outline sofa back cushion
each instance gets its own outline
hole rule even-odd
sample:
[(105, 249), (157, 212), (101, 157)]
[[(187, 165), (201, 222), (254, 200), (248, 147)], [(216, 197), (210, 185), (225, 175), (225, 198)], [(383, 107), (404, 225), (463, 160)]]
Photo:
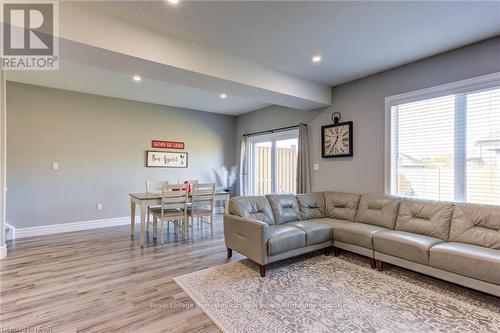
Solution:
[(316, 192), (312, 193), (297, 194), (296, 197), (298, 202), (301, 215), (303, 220), (310, 219), (321, 218), (325, 217), (325, 206), (323, 194), (322, 192)]
[(332, 218), (354, 221), (356, 214), (360, 198), (360, 195), (351, 193), (333, 192), (329, 191), (324, 193), (326, 212), (327, 217)]
[(394, 230), (398, 213), (400, 201), (399, 197), (381, 194), (363, 194), (361, 196), (357, 211), (355, 221), (357, 222), (374, 225)]
[(235, 215), (240, 217), (253, 219), (261, 221), (271, 225), (275, 223), (271, 207), (266, 197), (264, 196), (242, 196), (231, 198), (229, 204), (229, 214)]
[(278, 224), (297, 221), (301, 221), (301, 216), (299, 206), (295, 195), (287, 194), (274, 194), (266, 196), (270, 204), (275, 221)]
[(449, 242), (460, 242), (500, 250), (500, 206), (495, 206), (474, 204), (456, 203), (451, 222)]
[(453, 211), (454, 204), (450, 202), (425, 200), (403, 199), (400, 204), (398, 216), (395, 229), (397, 230), (410, 232), (426, 236), (438, 238), (447, 241), (449, 235), (450, 223)]

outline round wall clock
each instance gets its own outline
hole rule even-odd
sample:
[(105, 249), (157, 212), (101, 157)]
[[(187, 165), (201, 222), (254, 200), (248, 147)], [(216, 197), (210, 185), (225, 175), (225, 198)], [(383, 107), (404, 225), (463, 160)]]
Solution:
[(326, 125), (321, 127), (322, 137), (322, 158), (348, 157), (353, 156), (353, 122), (349, 121), (340, 123), (337, 122), (331, 125)]

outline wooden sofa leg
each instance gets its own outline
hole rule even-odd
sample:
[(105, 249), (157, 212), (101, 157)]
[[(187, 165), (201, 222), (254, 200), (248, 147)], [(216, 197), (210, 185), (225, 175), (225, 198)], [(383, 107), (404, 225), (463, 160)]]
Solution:
[(376, 260), (376, 267), (378, 271), (383, 271), (383, 262), (379, 260)]
[(370, 258), (370, 264), (372, 269), (375, 269), (376, 267), (376, 260), (374, 258)]
[(263, 277), (265, 277), (266, 273), (266, 265), (259, 265), (260, 272), (260, 276)]
[(232, 249), (231, 248), (227, 248), (227, 258), (231, 258), (232, 256)]
[(331, 251), (331, 247), (328, 247), (324, 249), (324, 254), (325, 256), (329, 256)]
[(332, 248), (334, 249), (334, 256), (336, 256), (336, 257), (340, 255), (340, 249), (336, 247)]

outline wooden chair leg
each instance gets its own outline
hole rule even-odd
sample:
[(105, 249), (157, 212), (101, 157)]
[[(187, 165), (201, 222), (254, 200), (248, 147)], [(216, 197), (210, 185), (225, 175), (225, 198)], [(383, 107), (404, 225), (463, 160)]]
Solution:
[(182, 238), (185, 239), (187, 238), (187, 231), (188, 227), (187, 222), (188, 224), (187, 217), (183, 217), (185, 218), (182, 218), (181, 222), (182, 228)]
[[(161, 244), (164, 244), (164, 222), (163, 220), (159, 223), (161, 223), (160, 230), (160, 240)], [(168, 220), (167, 223), (169, 223)]]
[(153, 217), (153, 239), (156, 240), (157, 238), (157, 218), (155, 217)]
[(213, 217), (211, 216), (210, 215), (207, 219), (210, 221), (211, 235), (212, 236), (214, 235), (213, 228)]
[(231, 258), (232, 256), (232, 249), (231, 248), (227, 248), (227, 258)]
[(383, 262), (379, 260), (376, 260), (376, 267), (378, 271), (383, 271)]
[(178, 227), (178, 222), (176, 219), (174, 222), (174, 235), (178, 235), (179, 225)]
[(266, 265), (259, 265), (260, 275), (261, 277), (265, 277), (266, 273)]
[(376, 267), (375, 259), (374, 258), (370, 258), (370, 265), (372, 269), (375, 269)]

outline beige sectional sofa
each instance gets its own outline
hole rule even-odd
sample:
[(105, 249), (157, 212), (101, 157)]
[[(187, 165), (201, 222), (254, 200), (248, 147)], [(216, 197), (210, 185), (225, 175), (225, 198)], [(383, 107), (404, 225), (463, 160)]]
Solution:
[(285, 194), (231, 198), (229, 205), (229, 214), (224, 215), (224, 236), (229, 258), (235, 250), (259, 264), (261, 277), (266, 275), (266, 264), (320, 249), (327, 251), (333, 246), (336, 254), (343, 249), (369, 257), (373, 268), (383, 270), (383, 261), (488, 293), (500, 296), (500, 206), (417, 200), (378, 194), (354, 194), (328, 191), (295, 195)]

